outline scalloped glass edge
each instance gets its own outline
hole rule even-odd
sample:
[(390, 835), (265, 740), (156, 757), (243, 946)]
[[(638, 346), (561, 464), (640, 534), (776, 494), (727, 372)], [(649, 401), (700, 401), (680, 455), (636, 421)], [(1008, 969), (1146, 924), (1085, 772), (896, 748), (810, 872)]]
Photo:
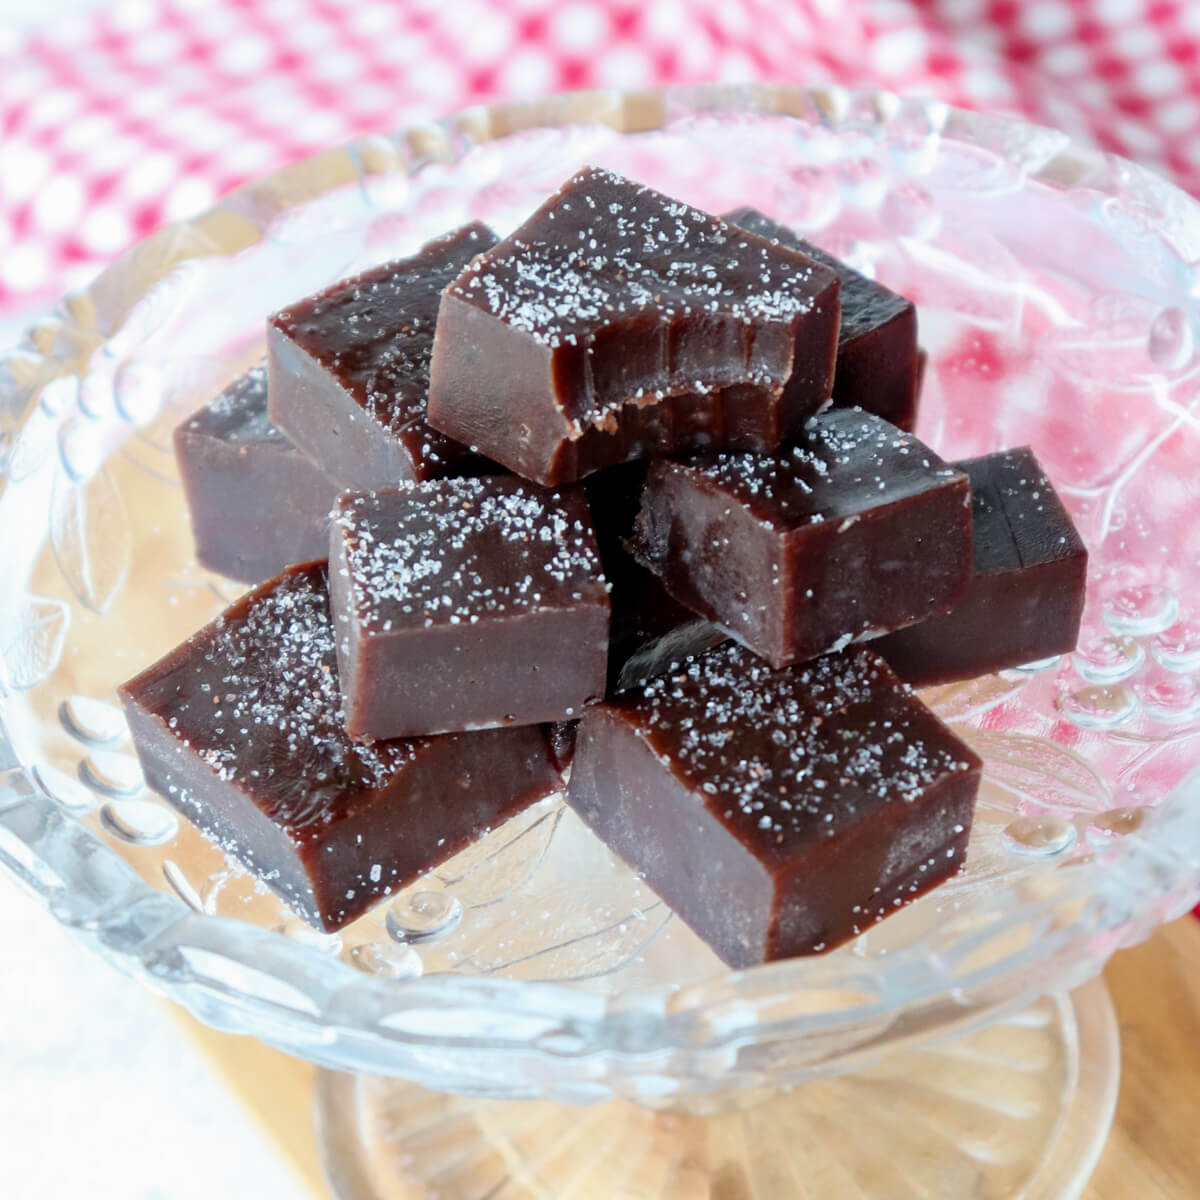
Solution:
[[(451, 1049), (547, 1060), (611, 1059), (605, 1070), (586, 1072), (593, 1088), (624, 1073), (690, 1075), (694, 1086), (750, 1086), (777, 1081), (768, 1064), (750, 1070), (735, 1061), (739, 1046), (812, 1037), (863, 1025), (918, 1039), (980, 1023), (999, 1008), (1016, 1008), (1050, 987), (1074, 987), (1099, 972), (1109, 955), (1188, 909), (1200, 890), (1200, 771), (1160, 803), (1139, 830), (1071, 870), (1055, 872), (1033, 900), (998, 890), (995, 922), (964, 937), (954, 956), (926, 957), (917, 945), (894, 954), (882, 972), (848, 958), (788, 960), (682, 989), (592, 995), (561, 984), (434, 976), (405, 981), (374, 979), (301, 943), (233, 920), (194, 914), (178, 899), (143, 882), (121, 857), (38, 793), (7, 747), (0, 726), (0, 865), (41, 899), (52, 916), (114, 964), (216, 1028), (253, 1035), (331, 1067), (422, 1077), (422, 1051)], [(366, 190), (519, 130), (592, 122), (627, 133), (655, 129), (680, 115), (748, 111), (788, 116), (833, 130), (951, 139), (991, 149), (1031, 181), (1105, 197), (1135, 193), (1142, 216), (1158, 235), (1160, 252), (1190, 265), (1200, 258), (1200, 209), (1179, 189), (1134, 164), (1046, 129), (1007, 118), (956, 110), (936, 101), (831, 86), (713, 85), (648, 91), (599, 90), (468, 109), (438, 121), (407, 126), (392, 136), (369, 135), (238, 188), (212, 210), (153, 234), (105, 270), (88, 289), (66, 295), (49, 318), (31, 328), (18, 348), (0, 359), (0, 488), (18, 434), (35, 411), (47, 383), (82, 375), (91, 356), (139, 339), (139, 303), (165, 275), (190, 259), (238, 252), (260, 241), (282, 214), (355, 182)], [(203, 955), (218, 956), (275, 985), (251, 995), (197, 967)], [(1001, 931), (1031, 921), (1037, 932), (1012, 955), (974, 955)], [(836, 1059), (840, 1071), (873, 1052), (869, 1035)], [(128, 282), (150, 262), (156, 269), (140, 296), (128, 301)], [(789, 1082), (823, 1071), (819, 1051)], [(553, 1073), (533, 1069), (540, 1088), (554, 1093)], [(961, 1015), (957, 1021), (926, 1013), (947, 1003)], [(575, 1099), (592, 1097), (586, 1086), (565, 1091)], [(64, 417), (81, 407), (76, 394)]]

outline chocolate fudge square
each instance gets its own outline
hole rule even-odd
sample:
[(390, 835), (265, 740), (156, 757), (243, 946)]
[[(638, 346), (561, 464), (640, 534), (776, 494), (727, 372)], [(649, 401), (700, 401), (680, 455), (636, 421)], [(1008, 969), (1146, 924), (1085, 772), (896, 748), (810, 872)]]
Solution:
[(430, 358), (442, 289), (477, 255), (495, 243), (495, 235), (485, 226), (475, 222), (427, 244), (415, 256), (383, 265), (335, 285), (272, 316), (267, 326), (271, 418), (302, 451), (345, 489), (362, 489), (465, 473), (477, 468), (477, 462), (464, 447), (431, 429), (426, 421)]
[(860, 407), (911, 433), (915, 426), (923, 365), (918, 359), (916, 308), (911, 301), (873, 280), (753, 208), (743, 207), (724, 214), (725, 221), (801, 252), (837, 273), (840, 281), (841, 317), (833, 392), (833, 404), (838, 407)]
[(180, 424), (174, 432), (174, 451), (190, 513), (197, 560), (206, 567), (241, 582), (254, 584), (272, 576), (289, 564), (312, 560), (326, 554), (330, 513), (339, 488), (304, 457), (270, 421), (267, 412), (267, 373), (261, 364), (240, 377), (203, 408)]
[(344, 731), (325, 563), (297, 564), (240, 599), (219, 617), (119, 690), (147, 783), (311, 923), (329, 931), (343, 927), (384, 896), (408, 884), (490, 829), (562, 785), (548, 730), (537, 726), (358, 745)]
[(1031, 449), (1024, 447), (955, 463), (972, 481), (974, 572), (967, 593), (950, 612), (879, 639), (873, 646), (899, 675), (918, 687), (973, 677), (1070, 652), (1076, 647), (1085, 599), (1088, 552), (1069, 515)]
[(549, 485), (570, 482), (602, 467), (656, 454), (735, 448), (766, 451), (798, 432), (830, 396), (839, 317), (837, 275), (811, 259), (608, 171), (588, 166), (573, 177), (510, 236), (476, 260), (445, 290), (431, 366), (429, 421), (436, 428), (530, 479)]
[(777, 672), (736, 643), (728, 643), (631, 693), (588, 710), (581, 721), (567, 799), (571, 807), (730, 967), (831, 950), (960, 870), (964, 862), (981, 770), (980, 759), (932, 714), (869, 648), (859, 646)]
[(776, 667), (802, 661), (855, 640), (894, 630), (950, 609), (965, 593), (971, 574), (971, 513), (968, 477), (947, 465), (916, 438), (861, 410), (832, 410), (817, 417), (791, 447), (772, 456), (727, 453), (684, 461), (656, 460), (650, 467), (632, 542), (635, 552), (678, 602), (717, 623)]
[(380, 738), (569, 719), (604, 692), (610, 602), (584, 495), (577, 491), (555, 492), (509, 477), (443, 480), (341, 497), (332, 528), (330, 558), (332, 605), (338, 632), (337, 650), (346, 703), (346, 729), (353, 738)]

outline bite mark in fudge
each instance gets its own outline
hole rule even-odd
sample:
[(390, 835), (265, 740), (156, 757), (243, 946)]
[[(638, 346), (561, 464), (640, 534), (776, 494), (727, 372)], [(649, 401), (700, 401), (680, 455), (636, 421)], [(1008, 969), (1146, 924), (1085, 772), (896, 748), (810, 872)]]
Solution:
[(1088, 553), (1069, 515), (1031, 450), (1024, 447), (956, 463), (972, 480), (974, 571), (967, 593), (950, 612), (880, 639), (873, 645), (899, 675), (918, 687), (968, 678), (1070, 652), (1076, 647), (1085, 598)]
[(147, 783), (275, 891), (305, 919), (330, 931), (346, 925), (383, 896), (406, 885), (488, 830), (561, 786), (561, 775), (544, 727), (517, 728), (361, 745), (350, 741), (344, 730), (325, 563), (296, 565), (244, 596), (211, 623), (119, 690)]
[(841, 320), (832, 398), (835, 407), (860, 407), (909, 432), (915, 428), (922, 371), (918, 358), (916, 309), (912, 302), (859, 272), (781, 224), (748, 206), (724, 214), (725, 221), (797, 250), (836, 272), (840, 280)]
[(861, 410), (834, 410), (818, 416), (792, 447), (772, 456), (729, 454), (651, 463), (632, 542), (634, 552), (678, 602), (718, 624), (777, 667), (802, 661), (855, 640), (894, 630), (951, 608), (965, 593), (971, 573), (971, 512), (968, 476), (950, 467), (916, 438)]
[(430, 361), (441, 292), (476, 255), (496, 243), (488, 227), (475, 222), (432, 242), (410, 258), (381, 265), (294, 304), (269, 319), (267, 326), (271, 418), (302, 451), (345, 489), (363, 489), (479, 471), (479, 461), (462, 446), (434, 430), (426, 423)]
[(832, 949), (958, 871), (963, 866), (981, 770), (979, 758), (936, 719), (873, 651), (861, 646), (778, 672), (731, 642), (615, 701), (589, 709), (581, 722), (567, 800), (584, 821), (659, 894), (724, 961), (735, 967)]
[(725, 448), (769, 450), (796, 433), (829, 398), (839, 318), (837, 275), (812, 260), (608, 171), (586, 167), (563, 186), (516, 231), (470, 265), (445, 291), (434, 345), (429, 408), (430, 424), (527, 478), (551, 485), (572, 481), (604, 466), (650, 455)]
[(243, 583), (257, 583), (279, 572), (284, 566), (323, 556), (326, 552), (330, 512), (339, 488), (297, 451), (267, 417), (267, 370), (260, 364), (241, 376), (206, 406), (180, 424), (173, 433), (175, 454), (190, 513), (197, 560), (204, 566)]
[(381, 738), (568, 719), (604, 692), (610, 602), (585, 498), (580, 491), (555, 492), (509, 477), (442, 480), (341, 497), (330, 535), (331, 590), (348, 732), (355, 738)]

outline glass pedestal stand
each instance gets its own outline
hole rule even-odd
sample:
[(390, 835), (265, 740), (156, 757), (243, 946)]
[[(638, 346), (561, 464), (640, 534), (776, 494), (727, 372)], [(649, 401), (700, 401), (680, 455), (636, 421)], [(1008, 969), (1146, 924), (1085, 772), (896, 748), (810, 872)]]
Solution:
[(712, 1117), (643, 1108), (623, 1101), (578, 1109), (542, 1102), (480, 1100), (436, 1093), (399, 1080), (323, 1072), (318, 1081), (317, 1131), (327, 1176), (336, 1200), (707, 1200), (1064, 1200), (1080, 1196), (1104, 1145), (1114, 1113), (1120, 1073), (1119, 1039), (1112, 1006), (1102, 981), (1095, 981), (1070, 994), (1044, 997), (1023, 1011), (956, 1039), (893, 1054), (856, 1073), (818, 1081)]
[[(321, 1136), (341, 1198), (689, 1197), (886, 1200), (1077, 1195), (1102, 1143), (1116, 1087), (1116, 1036), (1099, 987), (1000, 1020), (998, 1005), (1074, 983), (1194, 904), (1200, 891), (1200, 539), (1197, 203), (1150, 173), (1052, 130), (882, 92), (740, 84), (652, 92), (603, 90), (485, 106), (329, 151), (238, 188), (209, 213), (154, 234), (35, 327), (0, 368), (0, 865), (88, 944), (207, 1023), (331, 1065), (388, 1076), (324, 1079)], [(494, 832), (338, 936), (317, 935), (147, 789), (112, 688), (224, 609), (236, 590), (199, 566), (172, 447), (173, 428), (261, 353), (265, 316), (357, 269), (400, 256), (470, 218), (507, 233), (584, 163), (608, 167), (717, 213), (750, 202), (918, 302), (928, 366), (918, 432), (950, 460), (1030, 443), (1068, 502), (1091, 554), (1088, 602), (1077, 654), (925, 693), (933, 708), (978, 750), (986, 766), (965, 873), (846, 948), (818, 960), (730, 973), (573, 815), (550, 804)], [(402, 1077), (514, 1096), (652, 1099), (657, 1111), (616, 1103), (589, 1108), (448, 1098), (389, 1080)], [(716, 1085), (732, 1111), (701, 1116), (695, 1096)], [(859, 1073), (800, 1084), (837, 1065)]]

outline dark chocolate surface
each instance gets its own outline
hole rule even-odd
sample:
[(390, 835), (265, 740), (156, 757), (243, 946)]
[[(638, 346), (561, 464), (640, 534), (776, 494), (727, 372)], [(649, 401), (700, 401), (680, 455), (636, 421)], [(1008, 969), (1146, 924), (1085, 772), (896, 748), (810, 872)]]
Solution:
[(974, 521), (973, 550), (974, 571), (968, 592), (952, 611), (877, 640), (874, 646), (902, 677), (919, 686), (968, 678), (1069, 652), (1075, 649), (1085, 600), (1087, 551), (1066, 510), (1030, 448), (1025, 447), (955, 463), (971, 480)]
[(346, 488), (367, 488), (461, 473), (472, 466), (465, 448), (431, 428), (426, 422), (430, 361), (441, 292), (476, 255), (496, 243), (488, 227), (475, 222), (430, 243), (411, 258), (384, 264), (294, 304), (268, 321), (272, 418), (308, 456)]
[(332, 594), (348, 728), (353, 736), (374, 738), (569, 719), (588, 701), (603, 695), (609, 624), (609, 598), (585, 497), (578, 491), (551, 492), (512, 477), (443, 480), (341, 497), (331, 543)]
[(321, 557), (327, 552), (329, 515), (338, 490), (335, 484), (298, 452), (269, 419), (267, 411), (267, 382), (265, 366), (257, 366), (235, 381), (214, 400), (180, 424), (174, 432), (175, 454), (190, 513), (197, 560), (204, 566), (245, 583), (257, 583), (279, 572), (285, 565)]
[(772, 456), (727, 453), (680, 462), (660, 460), (651, 464), (633, 539), (634, 551), (677, 601), (721, 626), (776, 666), (801, 661), (861, 637), (899, 628), (951, 607), (964, 594), (971, 570), (971, 516), (968, 479), (913, 437), (860, 410), (834, 410), (818, 416), (793, 446)]
[(978, 758), (927, 710), (873, 652), (863, 646), (776, 672), (744, 648), (731, 642), (619, 699), (589, 710), (581, 722), (567, 802), (733, 967), (831, 949), (962, 867), (981, 768)]
[(863, 407), (910, 433), (915, 426), (921, 378), (917, 355), (917, 315), (913, 302), (859, 272), (781, 224), (748, 206), (723, 215), (728, 222), (801, 252), (837, 273), (841, 286), (841, 320), (833, 394), (835, 407)]
[(291, 449), (291, 444), (284, 434), (271, 423), (267, 409), (267, 376), (265, 364), (260, 362), (238, 377), (215, 398), (184, 421), (180, 427), (189, 433), (214, 438), (232, 445), (265, 444)]
[(635, 560), (625, 547), (634, 527), (649, 464), (639, 461), (608, 468), (589, 476), (584, 483), (605, 575), (611, 585), (611, 607), (607, 694), (611, 695), (644, 682), (690, 657), (713, 648), (729, 636), (720, 627), (691, 611), (669, 594), (658, 577)]
[(345, 733), (324, 562), (295, 566), (240, 599), (220, 617), (120, 689), (137, 751), (150, 785), (286, 899), (303, 917), (330, 930), (348, 923), (374, 902), (452, 855), (468, 841), (560, 786), (560, 775), (546, 730), (536, 727), (363, 744), (353, 743)]
[(624, 544), (632, 533), (640, 504), (649, 464), (648, 460), (639, 460), (606, 468), (591, 475), (582, 484), (587, 499), (601, 557), (606, 573), (618, 571), (630, 560)]
[(628, 569), (614, 577), (612, 595), (612, 632), (610, 642), (607, 694), (611, 696), (642, 684), (677, 667), (687, 659), (716, 647), (728, 638), (728, 633), (718, 624), (697, 614), (674, 599), (655, 575), (631, 560)]
[(574, 756), (579, 719), (552, 723), (547, 729), (552, 753), (559, 770), (565, 775), (569, 772)]
[(550, 484), (568, 482), (604, 466), (652, 454), (725, 447), (769, 449), (797, 431), (828, 400), (838, 325), (837, 275), (794, 251), (730, 226), (696, 209), (599, 168), (584, 168), (515, 232), (473, 263), (445, 291), (434, 350), (429, 410), (431, 424), (526, 477)]

